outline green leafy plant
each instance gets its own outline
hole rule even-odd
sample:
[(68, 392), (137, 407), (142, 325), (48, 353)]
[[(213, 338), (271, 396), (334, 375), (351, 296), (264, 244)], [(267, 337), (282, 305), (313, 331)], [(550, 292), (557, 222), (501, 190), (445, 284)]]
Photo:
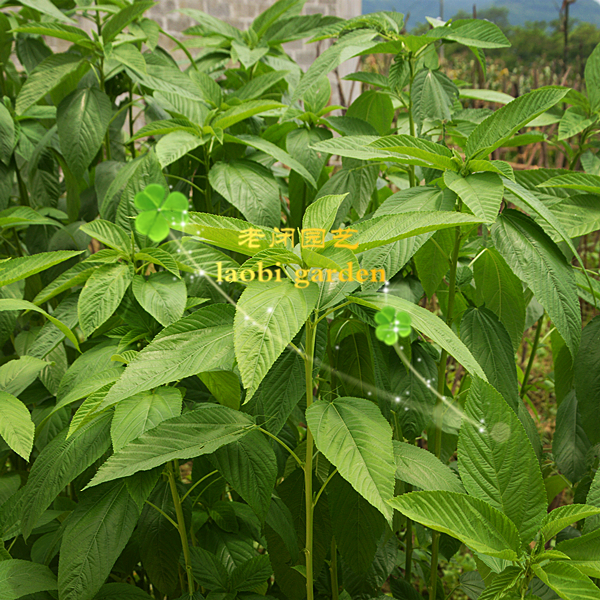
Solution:
[[(598, 271), (578, 238), (599, 231), (595, 113), (597, 49), (587, 63), (587, 97), (561, 86), (536, 88), (494, 111), (469, 104), (499, 96), (466, 89), (437, 59), (440, 46), (464, 46), (486, 70), (485, 50), (509, 47), (501, 29), (486, 20), (430, 21), (422, 36), (406, 33), (403, 15), (383, 11), (349, 20), (302, 14), (303, 0), (277, 0), (244, 31), (196, 10), (182, 10), (198, 22), (176, 40), (145, 15), (152, 2), (93, 4), (14, 2), (0, 17), (0, 286), (0, 599), (83, 600), (199, 600), (314, 599), (445, 598), (600, 599), (600, 506), (598, 394), (599, 360)], [(561, 114), (556, 146), (571, 157), (571, 170), (516, 169), (497, 155), (545, 138), (536, 128)], [(341, 113), (332, 102), (331, 72), (350, 57), (391, 54), (389, 73), (357, 72), (345, 78), (366, 87)], [(544, 362), (544, 383), (557, 403), (553, 443), (543, 445), (535, 421), (539, 358), (551, 346), (553, 363)], [(300, 39), (332, 41), (304, 74), (286, 53), (283, 44)], [(470, 563), (476, 570), (462, 573), (455, 590), (445, 586), (444, 569)], [(158, 45), (161, 32), (171, 38), (186, 59), (178, 63)], [(66, 52), (52, 53), (42, 36), (53, 36), (71, 45)], [(92, 33), (77, 25), (76, 17), (92, 21)]]

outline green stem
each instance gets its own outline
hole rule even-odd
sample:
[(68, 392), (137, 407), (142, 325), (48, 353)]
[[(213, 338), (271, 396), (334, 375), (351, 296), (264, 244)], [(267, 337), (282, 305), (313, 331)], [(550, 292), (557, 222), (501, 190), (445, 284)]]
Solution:
[[(444, 408), (442, 398), (445, 394), (446, 374), (448, 352), (444, 349), (442, 352), (438, 370), (438, 394), (434, 411), (435, 442), (434, 447), (435, 457), (440, 458), (442, 447), (443, 417), (443, 410)], [(452, 255), (450, 268), (448, 304), (446, 320), (446, 324), (451, 327), (453, 320), (453, 315), (456, 291), (456, 278), (461, 239), (460, 226), (455, 229), (455, 242)], [(439, 552), (440, 532), (434, 531), (432, 537), (432, 547), (431, 570), (430, 591), (429, 598), (436, 599), (438, 577), (437, 574), (437, 569), (439, 557)]]
[(210, 169), (210, 156), (207, 148), (205, 143), (204, 148), (204, 163), (206, 175), (206, 180), (204, 194), (205, 192), (205, 200), (206, 212), (210, 214), (212, 213), (212, 200), (211, 187), (209, 181), (208, 176)]
[[(412, 92), (414, 79), (415, 75), (414, 70), (414, 65), (412, 55), (409, 59), (410, 74), (409, 93), (409, 101), (408, 112), (410, 131), (411, 136), (415, 138), (415, 126), (413, 114), (413, 99)], [(414, 165), (410, 165), (408, 175), (409, 173), (409, 183), (410, 187), (416, 187), (415, 170)]]
[[(406, 541), (405, 558), (405, 580), (410, 583), (411, 579), (412, 560), (413, 550), (413, 523), (411, 519), (407, 517)], [(407, 487), (407, 492), (413, 492), (413, 486), (409, 484)]]
[(177, 520), (177, 528), (179, 532), (181, 540), (187, 576), (189, 594), (193, 595), (195, 591), (194, 579), (192, 571), (190, 553), (186, 527), (183, 512), (181, 499), (178, 492), (173, 467), (173, 462), (167, 463), (167, 473), (171, 492), (175, 508)]
[(527, 388), (527, 383), (535, 358), (536, 353), (539, 343), (541, 332), (543, 322), (545, 314), (543, 314), (538, 321), (533, 344), (529, 360), (525, 371), (523, 377), (520, 393), (520, 397), (524, 398)]
[(21, 176), (21, 174), (15, 160), (14, 162), (20, 198), (20, 202), (22, 206), (30, 206), (29, 196), (28, 195), (27, 188)]
[[(313, 563), (313, 519), (314, 511), (312, 482), (313, 450), (314, 443), (312, 433), (307, 423), (306, 448), (306, 458), (304, 466), (305, 484), (306, 535), (306, 545), (305, 549), (306, 561), (306, 574), (307, 600), (314, 600)], [(306, 398), (307, 410), (312, 405), (313, 395), (313, 369), (315, 342), (315, 333), (316, 325), (309, 319), (306, 323), (305, 368)]]
[(273, 439), (289, 452), (289, 453), (296, 461), (301, 468), (303, 468), (304, 464), (291, 448), (287, 444), (281, 440), (276, 436), (262, 427), (257, 428), (265, 434)]
[(218, 470), (214, 470), (208, 474), (203, 477), (191, 486), (190, 488), (184, 495), (181, 499), (182, 504), (185, 500), (194, 489), (204, 481), (214, 475), (218, 473)]
[[(133, 83), (131, 83), (129, 91), (129, 104), (128, 108), (129, 116), (129, 130), (130, 138), (132, 138), (134, 134), (133, 106), (134, 105), (133, 96)], [(130, 150), (132, 158), (135, 159), (136, 157), (135, 141), (131, 140)]]
[(335, 537), (332, 536), (331, 547), (331, 554), (330, 571), (332, 594), (332, 600), (339, 600), (339, 584), (338, 580), (337, 557), (337, 548), (336, 544)]
[(319, 499), (324, 491), (327, 485), (335, 475), (337, 472), (337, 468), (335, 468), (331, 473), (323, 484), (316, 496), (312, 507), (316, 507), (317, 504)]

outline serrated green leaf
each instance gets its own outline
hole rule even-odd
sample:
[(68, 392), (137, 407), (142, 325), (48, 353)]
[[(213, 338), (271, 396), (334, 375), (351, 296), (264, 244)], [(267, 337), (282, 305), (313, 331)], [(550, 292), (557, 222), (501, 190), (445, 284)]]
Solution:
[(264, 519), (268, 510), (277, 475), (277, 462), (275, 454), (271, 445), (263, 434), (257, 431), (253, 431), (240, 439), (218, 449), (210, 458), (213, 465), (217, 468), (224, 478), (248, 504), (260, 518)]
[(373, 218), (351, 227), (357, 231), (351, 240), (351, 244), (359, 244), (354, 252), (359, 252), (391, 243), (395, 241), (429, 232), (462, 225), (472, 225), (483, 222), (481, 218), (461, 213), (448, 211), (435, 211), (431, 212), (415, 212), (387, 215)]
[(72, 53), (64, 53), (62, 54), (53, 54), (41, 62), (32, 72), (21, 89), (17, 97), (16, 104), (16, 114), (21, 115), (29, 108), (53, 90), (59, 86), (71, 75), (77, 71), (85, 63), (79, 55)]
[(34, 463), (20, 500), (21, 516), (21, 526), (24, 539), (28, 538), (41, 516), (60, 492), (77, 476), (102, 456), (110, 446), (110, 437), (109, 433), (111, 414), (106, 414), (84, 426), (67, 439), (67, 430), (65, 429), (46, 445)]
[(112, 222), (100, 219), (95, 220), (81, 225), (79, 229), (93, 238), (96, 239), (108, 247), (121, 252), (128, 256), (131, 252), (132, 248), (132, 242), (126, 231)]
[(24, 390), (36, 379), (38, 375), (44, 368), (48, 366), (47, 362), (33, 356), (24, 355), (17, 359), (9, 361), (0, 366), (0, 390), (17, 397)]
[(546, 494), (538, 460), (529, 442), (527, 435), (515, 413), (491, 385), (475, 377), (470, 388), (459, 438), (459, 469), (464, 486), (470, 495), (485, 501), (508, 517), (515, 524), (524, 543), (531, 541), (538, 530), (546, 511)]
[(279, 187), (270, 170), (252, 161), (246, 160), (235, 160), (235, 161), (215, 163), (209, 173), (209, 179), (211, 186), (231, 204), (237, 208), (250, 223), (268, 227), (275, 227), (279, 225), (281, 218), (281, 204)]
[[(124, 482), (117, 483), (85, 492), (70, 517), (65, 529), (61, 544), (58, 574), (59, 594), (66, 600), (91, 600), (95, 598), (129, 539), (136, 525), (139, 515), (139, 509), (130, 497)], [(75, 545), (72, 540), (78, 540)]]
[(111, 437), (114, 451), (118, 452), (131, 441), (138, 438), (147, 431), (155, 427), (164, 421), (180, 415), (182, 407), (182, 395), (178, 389), (169, 387), (160, 387), (155, 390), (142, 392), (120, 402), (116, 406), (111, 425)]
[(164, 421), (128, 444), (120, 451), (111, 456), (100, 468), (88, 487), (93, 487), (105, 482), (129, 476), (140, 471), (146, 471), (175, 459), (186, 460), (206, 454), (210, 454), (222, 446), (235, 441), (252, 431), (256, 426), (249, 416), (220, 405), (207, 403), (200, 405), (194, 410), (177, 417)]
[(0, 422), (0, 435), (12, 450), (28, 461), (33, 446), (33, 442), (35, 431), (35, 427), (28, 409), (20, 400), (11, 394), (4, 391), (0, 391), (0, 411), (2, 415)]
[(387, 501), (391, 506), (404, 514), (409, 518), (430, 528), (447, 534), (457, 538), (474, 551), (490, 556), (510, 560), (517, 560), (521, 547), (521, 541), (515, 525), (499, 511), (483, 501), (464, 494), (442, 491), (410, 492)]
[(464, 488), (459, 479), (449, 467), (443, 463), (430, 452), (426, 450), (405, 442), (393, 441), (396, 470), (396, 478), (427, 491), (446, 491), (464, 493)]
[(490, 154), (506, 140), (532, 120), (557, 104), (568, 92), (568, 88), (548, 87), (543, 87), (515, 99), (496, 111), (477, 126), (469, 136), (466, 147), (467, 157), (471, 158)]
[(121, 302), (133, 278), (132, 269), (129, 264), (117, 263), (119, 264), (101, 266), (94, 271), (87, 281), (80, 295), (78, 305), (79, 324), (84, 334), (88, 336), (107, 321), (113, 314)]
[(444, 172), (444, 181), (449, 188), (456, 193), (471, 211), (486, 222), (491, 223), (495, 221), (503, 199), (504, 191), (504, 186), (500, 177), (495, 173), (478, 173), (463, 177), (451, 171)]
[(153, 339), (126, 368), (122, 376), (109, 392), (102, 406), (103, 409), (135, 394), (203, 372), (224, 369), (231, 370), (233, 362), (233, 309), (227, 305), (211, 305), (200, 309), (166, 328)]
[(355, 303), (379, 310), (388, 305), (399, 311), (407, 312), (411, 316), (412, 326), (443, 348), (460, 363), (464, 366), (468, 372), (487, 381), (485, 373), (467, 348), (458, 338), (444, 323), (441, 319), (429, 311), (404, 299), (387, 294), (363, 294), (351, 297)]
[(505, 210), (492, 229), (492, 238), (497, 249), (517, 276), (527, 284), (548, 313), (554, 324), (566, 343), (572, 355), (576, 355), (581, 335), (581, 319), (572, 269), (555, 243), (530, 219), (514, 210)]
[(559, 507), (553, 510), (545, 516), (542, 522), (540, 530), (542, 537), (546, 543), (566, 527), (584, 519), (600, 514), (600, 508), (595, 507), (583, 504), (574, 504)]
[(393, 451), (391, 429), (376, 405), (367, 400), (347, 397), (337, 399), (332, 402), (318, 401), (312, 404), (306, 411), (306, 418), (315, 440), (316, 446), (360, 495), (381, 512), (389, 522), (393, 514), (386, 502), (393, 494), (395, 466), (392, 460)]
[(83, 252), (69, 251), (57, 251), (55, 252), (46, 252), (29, 256), (15, 257), (0, 263), (0, 287), (26, 278), (43, 271), (53, 266), (80, 255)]
[(246, 398), (249, 400), (268, 371), (301, 328), (316, 305), (319, 290), (316, 285), (311, 284), (305, 289), (297, 288), (290, 280), (283, 282), (253, 282), (248, 285), (238, 300), (234, 325), (234, 346), (243, 384), (248, 391)]
[(600, 600), (600, 590), (588, 577), (584, 575), (575, 567), (563, 561), (552, 561), (542, 567), (535, 565), (532, 566), (534, 573), (549, 587), (565, 600)]
[(112, 105), (108, 96), (97, 88), (87, 88), (74, 91), (62, 100), (58, 107), (57, 114), (57, 125), (61, 151), (74, 177), (78, 179), (82, 178), (92, 160), (96, 155), (101, 146), (112, 115)]
[(186, 306), (187, 292), (184, 281), (168, 273), (153, 273), (146, 279), (140, 275), (135, 275), (132, 282), (132, 290), (135, 297), (142, 307), (160, 323), (166, 327), (183, 317)]
[(521, 401), (518, 391), (518, 383), (514, 357), (514, 352), (510, 338), (505, 328), (492, 311), (482, 307), (477, 309), (473, 308), (467, 309), (461, 318), (461, 338), (485, 372), (490, 383), (501, 395), (514, 412), (518, 415), (518, 406)]
[(29, 561), (16, 559), (0, 561), (0, 593), (4, 600), (17, 600), (29, 594), (36, 594), (39, 592), (57, 590), (58, 586), (56, 577), (49, 567)]

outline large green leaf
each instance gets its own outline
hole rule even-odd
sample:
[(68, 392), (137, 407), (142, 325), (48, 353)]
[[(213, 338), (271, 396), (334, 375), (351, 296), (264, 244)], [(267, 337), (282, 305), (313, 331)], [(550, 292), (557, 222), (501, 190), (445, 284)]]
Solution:
[(0, 435), (8, 445), (14, 451), (26, 460), (28, 460), (33, 446), (35, 427), (28, 409), (19, 399), (7, 392), (0, 391), (0, 412), (2, 415), (0, 422)]
[(234, 346), (243, 384), (248, 391), (246, 398), (249, 400), (268, 371), (305, 323), (315, 306), (318, 298), (318, 287), (312, 284), (304, 289), (297, 288), (290, 280), (283, 282), (253, 282), (248, 285), (238, 300), (234, 324)]
[(600, 577), (600, 531), (595, 531), (576, 538), (565, 540), (556, 545), (556, 550), (566, 554), (570, 559), (569, 564), (579, 569), (582, 573), (591, 577)]
[[(571, 390), (562, 400), (558, 408), (556, 419), (556, 427), (552, 442), (552, 450), (556, 464), (562, 474), (573, 483), (577, 482), (588, 472), (587, 456), (592, 447), (583, 426), (583, 420), (578, 407), (578, 401), (575, 390)], [(588, 419), (591, 416), (588, 410)]]
[(13, 559), (0, 561), (0, 593), (3, 600), (17, 600), (31, 594), (58, 589), (57, 579), (53, 572), (47, 566), (24, 560)]
[[(598, 472), (596, 472), (588, 493), (586, 500), (586, 504), (600, 508), (600, 476), (598, 476)], [(598, 529), (600, 529), (600, 516), (595, 516), (586, 520), (584, 530), (585, 534)]]
[(22, 115), (26, 110), (63, 83), (63, 81), (85, 64), (81, 57), (77, 54), (73, 53), (64, 53), (62, 54), (53, 54), (41, 62), (32, 72), (21, 89), (17, 97), (16, 104), (16, 110), (17, 114)]
[(30, 310), (42, 314), (62, 332), (74, 345), (79, 350), (79, 346), (77, 338), (71, 330), (63, 323), (37, 306), (27, 301), (17, 299), (5, 298), (0, 300), (0, 312), (5, 311), (9, 311)]
[(497, 249), (517, 276), (526, 283), (546, 310), (553, 323), (565, 341), (572, 355), (576, 355), (581, 333), (581, 318), (573, 272), (559, 248), (533, 221), (521, 213), (513, 210), (505, 210), (492, 229), (492, 238)]
[(502, 202), (504, 190), (504, 186), (501, 179), (497, 173), (477, 173), (463, 177), (458, 174), (447, 170), (444, 174), (444, 181), (448, 187), (458, 195), (472, 212), (486, 222), (491, 223), (495, 221)]
[(268, 510), (277, 475), (277, 460), (272, 447), (263, 434), (256, 430), (238, 440), (220, 448), (210, 457), (211, 461), (227, 481), (249, 505), (261, 519), (264, 519)]
[[(150, 580), (164, 594), (173, 594), (178, 583), (178, 567), (182, 544), (179, 533), (172, 523), (177, 517), (169, 483), (163, 479), (157, 483), (148, 500), (153, 506), (145, 503), (139, 522), (139, 542), (141, 562)], [(189, 501), (183, 503), (183, 510), (184, 520), (189, 523), (191, 515), (191, 505)], [(161, 512), (157, 511), (154, 507), (158, 507)]]
[(150, 596), (133, 584), (119, 583), (110, 583), (103, 586), (93, 599), (96, 600), (150, 600)]
[(540, 529), (542, 538), (547, 542), (568, 526), (581, 520), (600, 514), (600, 508), (595, 507), (582, 504), (574, 504), (559, 507), (548, 513), (544, 518)]
[[(443, 229), (433, 235), (431, 239), (424, 243), (414, 255), (415, 264), (418, 276), (428, 297), (432, 298), (449, 269), (451, 256), (455, 241), (455, 231), (452, 229)], [(388, 279), (393, 275), (386, 272)]]
[(386, 94), (376, 90), (368, 90), (360, 95), (350, 106), (346, 112), (346, 116), (361, 119), (371, 124), (381, 136), (389, 134), (393, 118), (395, 113), (391, 98)]
[(72, 251), (54, 251), (20, 257), (14, 257), (0, 263), (0, 287), (26, 278), (49, 268), (60, 263), (82, 254), (82, 252)]
[(600, 194), (600, 176), (597, 175), (575, 172), (563, 174), (553, 177), (538, 185), (538, 187), (547, 188), (558, 188), (569, 189), (587, 192), (598, 195)]
[[(269, 248), (273, 239), (274, 231), (267, 228), (252, 225), (240, 219), (204, 213), (190, 213), (188, 223), (181, 227), (176, 224), (171, 228), (180, 230), (205, 242), (222, 248), (250, 256)], [(254, 232), (251, 239), (250, 232)]]
[(407, 312), (411, 317), (413, 327), (442, 347), (461, 364), (468, 372), (481, 378), (487, 380), (485, 373), (468, 349), (442, 320), (429, 311), (404, 299), (388, 294), (364, 294), (352, 296), (352, 300), (357, 303), (379, 311), (385, 306), (391, 306), (397, 310)]
[(316, 181), (307, 169), (297, 160), (291, 157), (290, 155), (275, 144), (258, 136), (244, 134), (236, 136), (225, 134), (223, 139), (227, 142), (242, 144), (266, 153), (298, 173), (313, 187), (317, 187)]
[(443, 491), (410, 492), (387, 501), (391, 506), (413, 520), (435, 530), (440, 531), (458, 539), (476, 552), (490, 556), (515, 561), (521, 553), (521, 541), (515, 525), (499, 511), (480, 499), (463, 494)]
[(471, 385), (459, 438), (459, 469), (464, 486), (469, 494), (486, 502), (503, 513), (515, 524), (523, 542), (527, 543), (533, 539), (546, 512), (546, 494), (538, 460), (525, 431), (515, 413), (491, 385), (475, 378)]
[[(435, 391), (438, 372), (438, 366), (426, 347), (418, 341), (414, 341), (410, 346), (410, 362), (413, 368), (408, 370), (402, 365), (397, 357), (390, 357), (390, 392), (395, 395), (395, 408), (403, 438), (413, 440), (422, 436), (423, 432), (432, 424), (433, 412), (436, 402)], [(407, 343), (399, 347), (404, 350)], [(392, 399), (388, 397), (386, 402)]]
[(336, 543), (345, 564), (349, 566), (355, 573), (365, 573), (371, 565), (375, 556), (379, 540), (385, 528), (385, 521), (380, 512), (360, 495), (347, 481), (337, 474), (329, 483), (327, 489), (333, 531)]
[(510, 43), (499, 27), (493, 23), (484, 19), (458, 19), (452, 21), (444, 27), (436, 27), (427, 33), (427, 36), (457, 42), (473, 48), (501, 48), (510, 46)]
[(494, 248), (488, 248), (477, 259), (473, 266), (473, 272), (478, 294), (487, 308), (494, 312), (509, 333), (515, 351), (519, 347), (525, 324), (525, 304), (522, 284), (518, 277), (513, 273), (502, 256)]
[(124, 481), (96, 488), (82, 494), (80, 501), (70, 516), (62, 538), (58, 572), (59, 596), (65, 600), (92, 600), (103, 585), (117, 559), (127, 543), (136, 525), (139, 515), (139, 509), (131, 498)]
[(216, 128), (226, 129), (252, 116), (258, 115), (278, 108), (282, 108), (285, 106), (279, 102), (271, 100), (250, 100), (233, 107), (218, 115), (211, 125)]
[(380, 511), (387, 520), (391, 521), (392, 511), (385, 501), (393, 496), (395, 467), (393, 461), (392, 430), (377, 407), (372, 402), (363, 399), (346, 397), (336, 399), (332, 402), (320, 401), (313, 403), (306, 411), (307, 423), (313, 434), (317, 447), (359, 494)]
[(302, 224), (305, 229), (321, 229), (328, 231), (332, 228), (338, 211), (347, 194), (339, 195), (325, 195), (320, 197), (308, 206), (304, 214)]
[(110, 318), (119, 306), (131, 282), (133, 276), (131, 265), (122, 263), (101, 266), (94, 271), (87, 281), (79, 297), (78, 310), (79, 323), (82, 330), (88, 336)]
[(270, 170), (253, 161), (245, 160), (237, 160), (229, 162), (217, 162), (210, 170), (209, 179), (211, 186), (242, 213), (249, 222), (268, 227), (275, 227), (279, 225), (281, 218), (281, 204), (279, 187)]
[(575, 567), (563, 561), (552, 561), (542, 567), (538, 565), (533, 565), (533, 571), (544, 583), (565, 600), (600, 600), (600, 590), (588, 577), (584, 575)]
[[(80, 226), (79, 230), (98, 240), (106, 246), (125, 254), (128, 257), (132, 251), (132, 242), (126, 231), (112, 222), (100, 219), (96, 219), (88, 223), (86, 223)], [(93, 260), (94, 255), (90, 256)]]
[(57, 109), (57, 126), (61, 149), (63, 155), (73, 176), (78, 179), (82, 178), (88, 167), (100, 148), (112, 115), (112, 105), (108, 96), (96, 87), (76, 90), (63, 99)]
[(463, 315), (461, 322), (461, 338), (486, 373), (488, 380), (510, 406), (517, 415), (518, 406), (521, 401), (519, 397), (517, 374), (514, 358), (514, 352), (509, 335), (504, 327), (495, 314), (486, 308), (469, 308)]
[(290, 100), (290, 107), (295, 102), (303, 97), (308, 90), (313, 86), (318, 83), (321, 78), (337, 67), (343, 62), (355, 56), (374, 45), (371, 40), (376, 36), (376, 32), (368, 30), (361, 30), (347, 33), (342, 39), (326, 50), (313, 62), (308, 70), (303, 76), (300, 82), (296, 87)]
[(34, 463), (21, 498), (21, 526), (24, 538), (27, 538), (43, 513), (50, 505), (58, 494), (77, 476), (102, 456), (110, 446), (110, 427), (111, 415), (106, 414), (94, 421), (88, 423), (67, 439), (67, 430), (65, 429), (54, 438), (42, 451)]
[(450, 121), (453, 105), (458, 93), (458, 90), (451, 80), (443, 73), (439, 70), (433, 71), (427, 68), (419, 71), (415, 77), (412, 86), (412, 98), (413, 114), (417, 123), (422, 123), (425, 119), (446, 121)]
[(135, 20), (140, 17), (150, 8), (156, 4), (151, 0), (141, 0), (129, 5), (127, 5), (118, 12), (110, 17), (104, 24), (102, 31), (102, 37), (105, 44), (110, 42), (126, 27)]
[(590, 104), (591, 111), (597, 112), (600, 108), (600, 49), (597, 45), (592, 53), (588, 58), (586, 62), (585, 73), (586, 87)]
[(17, 359), (6, 362), (0, 368), (0, 390), (17, 397), (24, 390), (32, 383), (33, 383), (43, 368), (48, 366), (48, 363), (33, 356), (25, 355)]
[[(59, 222), (44, 216), (31, 208), (26, 206), (14, 206), (0, 211), (0, 227), (7, 229), (9, 228), (33, 225), (47, 225), (60, 227)], [(9, 191), (9, 195), (12, 190), (12, 183)]]
[(129, 476), (140, 471), (146, 471), (175, 459), (187, 460), (202, 455), (212, 453), (223, 445), (233, 442), (247, 434), (256, 427), (249, 416), (224, 406), (205, 403), (194, 410), (177, 417), (164, 421), (128, 444), (120, 451), (111, 456), (101, 467), (90, 483), (88, 487), (95, 486), (108, 481)]
[(481, 218), (458, 212), (444, 211), (434, 211), (430, 212), (413, 212), (380, 216), (360, 223), (352, 227), (358, 232), (353, 236), (351, 243), (359, 245), (354, 251), (359, 252), (391, 243), (398, 240), (433, 231), (464, 225), (474, 225), (482, 222)]
[(147, 431), (155, 427), (164, 421), (180, 415), (182, 407), (182, 396), (179, 389), (171, 387), (161, 387), (154, 390), (142, 392), (120, 402), (116, 406), (111, 425), (111, 437), (114, 451), (118, 452), (131, 441), (137, 438)]
[(490, 154), (494, 150), (499, 147), (508, 139), (529, 122), (557, 104), (568, 92), (568, 88), (550, 87), (543, 87), (515, 99), (499, 109), (479, 124), (468, 137), (466, 148), (467, 157), (474, 158)]
[(203, 372), (222, 369), (231, 370), (233, 363), (233, 309), (227, 305), (213, 305), (200, 309), (166, 328), (128, 364), (122, 376), (112, 388), (102, 404), (103, 409), (135, 394)]
[(578, 408), (581, 415), (581, 424), (591, 443), (596, 445), (600, 440), (600, 414), (598, 407), (600, 396), (600, 317), (596, 317), (584, 328), (578, 354), (575, 360), (574, 383), (577, 395)]
[(183, 317), (186, 308), (187, 294), (186, 286), (184, 281), (166, 272), (152, 273), (147, 279), (140, 275), (135, 275), (132, 282), (132, 291), (139, 304), (160, 323), (166, 327)]
[(426, 491), (447, 491), (459, 493), (464, 493), (464, 488), (456, 474), (447, 465), (443, 463), (430, 452), (417, 446), (403, 442), (393, 441), (396, 467), (396, 478)]
[(186, 131), (174, 131), (161, 138), (156, 145), (156, 154), (162, 168), (166, 167), (188, 153), (202, 145), (207, 143), (208, 139)]
[(0, 107), (0, 159), (5, 165), (9, 165), (13, 150), (15, 141), (15, 129), (13, 120), (11, 115), (7, 108), (2, 104)]

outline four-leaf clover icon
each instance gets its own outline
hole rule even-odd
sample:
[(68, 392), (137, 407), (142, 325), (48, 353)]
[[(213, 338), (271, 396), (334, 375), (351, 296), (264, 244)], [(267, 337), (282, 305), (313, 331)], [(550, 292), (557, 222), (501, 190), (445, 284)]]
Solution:
[(172, 224), (185, 224), (188, 220), (188, 200), (181, 192), (171, 192), (165, 199), (166, 191), (160, 184), (150, 184), (143, 190), (137, 193), (134, 200), (135, 206), (141, 211), (135, 220), (136, 228), (139, 233), (148, 236), (153, 242), (160, 242), (168, 236)]
[(385, 306), (382, 310), (375, 314), (374, 319), (377, 324), (376, 331), (376, 337), (387, 345), (393, 345), (398, 341), (399, 337), (406, 337), (410, 335), (411, 331), (411, 319), (409, 313), (398, 311), (390, 306)]

